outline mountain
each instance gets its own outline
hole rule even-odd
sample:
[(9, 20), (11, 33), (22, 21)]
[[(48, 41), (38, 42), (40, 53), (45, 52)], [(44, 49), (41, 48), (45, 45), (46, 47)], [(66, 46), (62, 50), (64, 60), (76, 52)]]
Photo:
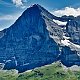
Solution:
[[(52, 21), (52, 17), (53, 15), (51, 14), (46, 10), (39, 5), (37, 4), (36, 4), (32, 6), (25, 11), (23, 13), (15, 23), (7, 29), (4, 30), (0, 32), (1, 36), (0, 41), (0, 63), (4, 63), (5, 65), (4, 64), (4, 69), (14, 69), (14, 68), (20, 71), (20, 72), (40, 66), (47, 64), (52, 63), (52, 62), (57, 60), (57, 57), (59, 53), (59, 49), (56, 42), (52, 39), (49, 37), (49, 33), (47, 29), (47, 25), (51, 26), (52, 25), (56, 25), (53, 27), (57, 29), (60, 27)], [(45, 23), (47, 22), (48, 24)]]
[[(27, 71), (25, 70), (36, 68), (34, 67), (39, 67), (44, 65), (49, 64), (55, 61), (59, 60), (64, 64), (67, 66), (71, 66), (75, 64), (80, 65), (80, 61), (79, 52), (80, 48), (79, 44), (75, 44), (75, 41), (73, 39), (74, 36), (70, 36), (73, 34), (70, 32), (73, 27), (73, 31), (75, 27), (77, 27), (73, 25), (74, 23), (73, 19), (68, 19), (64, 17), (57, 17), (48, 12), (48, 11), (39, 5), (37, 4), (35, 4), (33, 5), (23, 12), (23, 14), (17, 19), (15, 23), (8, 28), (3, 30), (4, 31), (0, 31), (0, 57), (1, 69), (16, 69), (20, 72)], [(73, 32), (75, 35), (76, 37), (76, 31), (74, 31)], [(67, 24), (64, 24), (65, 23)]]

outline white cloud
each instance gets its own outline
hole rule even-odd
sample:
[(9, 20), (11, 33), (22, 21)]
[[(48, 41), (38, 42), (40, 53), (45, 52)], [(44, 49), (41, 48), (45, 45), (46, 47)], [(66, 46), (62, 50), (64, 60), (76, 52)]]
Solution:
[(63, 9), (54, 11), (51, 13), (57, 16), (59, 16), (68, 15), (66, 16), (73, 15), (75, 17), (79, 16), (80, 14), (80, 8), (75, 9), (75, 8), (70, 7), (66, 7)]
[(17, 6), (22, 6), (23, 5), (22, 0), (12, 0), (13, 4), (15, 4)]
[(67, 23), (68, 22), (64, 22), (57, 20), (53, 19), (53, 21), (59, 25), (66, 25)]
[(27, 2), (27, 0), (12, 0), (13, 4), (14, 4), (18, 7), (21, 7), (22, 9), (26, 7), (26, 6), (23, 4)]

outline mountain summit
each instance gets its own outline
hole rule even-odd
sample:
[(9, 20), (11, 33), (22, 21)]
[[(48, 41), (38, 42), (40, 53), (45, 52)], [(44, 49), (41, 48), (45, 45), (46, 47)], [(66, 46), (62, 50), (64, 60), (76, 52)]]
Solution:
[[(78, 54), (74, 52), (80, 49), (78, 49), (73, 48), (73, 46), (73, 45), (78, 46), (73, 43), (72, 43), (68, 40), (67, 39), (69, 35), (65, 28), (69, 29), (67, 24), (69, 20), (68, 21), (65, 19), (57, 17), (48, 12), (48, 11), (39, 5), (37, 4), (35, 4), (33, 5), (23, 12), (23, 13), (16, 21), (13, 25), (6, 29), (0, 32), (0, 62), (3, 66), (1, 67), (4, 69), (16, 69), (20, 72), (27, 71), (25, 70), (31, 69), (42, 66), (48, 64), (49, 64), (55, 61), (60, 60), (61, 60), (62, 63), (68, 66), (70, 66), (76, 63), (76, 65), (78, 60), (79, 62), (79, 58), (77, 58)], [(64, 26), (64, 22), (66, 21), (66, 23)], [(73, 59), (74, 57), (75, 61), (74, 63)], [(67, 36), (64, 35), (62, 34), (66, 34)], [(72, 60), (69, 60), (70, 58)], [(72, 50), (73, 49), (73, 52)], [(69, 56), (69, 59), (68, 58)]]

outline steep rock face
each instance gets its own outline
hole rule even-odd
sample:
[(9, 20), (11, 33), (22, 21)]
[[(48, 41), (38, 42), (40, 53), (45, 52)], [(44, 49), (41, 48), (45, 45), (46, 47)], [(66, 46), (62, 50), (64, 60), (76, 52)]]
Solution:
[(64, 39), (63, 41), (62, 39), (62, 44), (63, 42), (64, 46), (62, 46), (61, 53), (60, 57), (62, 57), (60, 59), (63, 64), (70, 67), (70, 66), (75, 65), (80, 65), (80, 20), (79, 22), (80, 17), (78, 16), (79, 17), (67, 16), (63, 16), (64, 19), (67, 20), (67, 23), (65, 31), (63, 34), (65, 35), (63, 35)]
[(80, 56), (79, 56), (77, 51), (75, 50), (71, 50), (70, 47), (66, 46), (62, 48), (62, 51), (60, 57), (61, 61), (65, 66), (70, 67), (74, 65), (79, 65), (80, 67)]
[(71, 20), (68, 22), (67, 31), (68, 33), (71, 38), (71, 40), (73, 43), (80, 44), (80, 26), (79, 22), (78, 22), (75, 20)]
[[(19, 72), (25, 71), (25, 70), (34, 68), (40, 66), (51, 63), (54, 61), (56, 61), (58, 58), (59, 52), (59, 48), (57, 44), (54, 40), (50, 38), (49, 33), (47, 29), (47, 26), (45, 20), (47, 21), (46, 17), (47, 18), (49, 19), (47, 20), (52, 20), (52, 14), (51, 14), (40, 6), (38, 5), (33, 5), (33, 6), (27, 9), (12, 26), (7, 29), (4, 30), (0, 32), (1, 35), (0, 36), (1, 37), (0, 40), (0, 63), (4, 63), (5, 64), (4, 69), (14, 69), (14, 68), (18, 70), (19, 70)], [(53, 22), (51, 22), (55, 24), (53, 25), (59, 26)]]

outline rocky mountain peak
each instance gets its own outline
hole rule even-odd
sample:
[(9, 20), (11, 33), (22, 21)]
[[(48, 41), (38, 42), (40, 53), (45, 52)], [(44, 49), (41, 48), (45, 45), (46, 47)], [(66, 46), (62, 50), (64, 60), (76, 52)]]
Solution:
[[(30, 69), (47, 64), (51, 63), (56, 60), (57, 60), (59, 51), (57, 44), (51, 37), (50, 39), (50, 32), (53, 27), (55, 28), (51, 31), (55, 31), (54, 32), (55, 35), (57, 31), (57, 35), (59, 35), (58, 32), (59, 26), (55, 23), (53, 22), (52, 17), (53, 15), (50, 13), (45, 9), (39, 5), (37, 4), (36, 4), (30, 7), (26, 10), (23, 13), (16, 21), (14, 24), (5, 30), (4, 29), (1, 33), (5, 34), (2, 37), (1, 35), (0, 41), (0, 45), (3, 45), (1, 46), (0, 47), (0, 63), (4, 63), (5, 64), (4, 69), (16, 69), (20, 71), (18, 72), (22, 72), (26, 70)], [(55, 30), (56, 27), (56, 32)], [(52, 28), (51, 26), (52, 24)]]

